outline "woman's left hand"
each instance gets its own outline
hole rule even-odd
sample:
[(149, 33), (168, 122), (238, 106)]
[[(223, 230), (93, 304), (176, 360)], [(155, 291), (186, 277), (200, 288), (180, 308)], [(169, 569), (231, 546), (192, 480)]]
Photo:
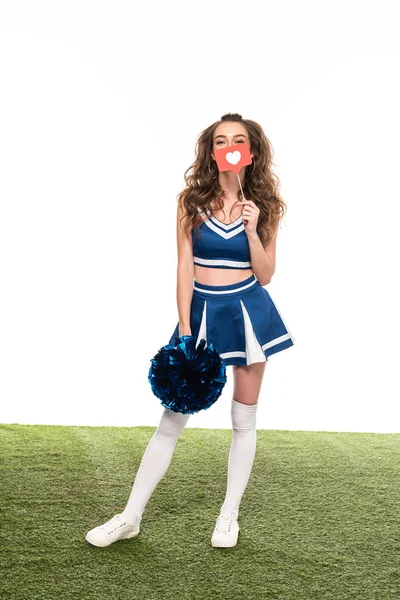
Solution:
[(258, 219), (260, 211), (253, 201), (248, 200), (244, 200), (237, 203), (244, 205), (243, 207), (242, 216), (246, 234), (248, 235), (252, 235), (257, 233), (257, 227)]

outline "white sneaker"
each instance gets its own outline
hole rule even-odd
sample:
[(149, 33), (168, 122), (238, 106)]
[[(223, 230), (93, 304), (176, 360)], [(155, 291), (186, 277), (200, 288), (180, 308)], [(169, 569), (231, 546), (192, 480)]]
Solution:
[(132, 538), (137, 536), (140, 531), (140, 523), (141, 519), (139, 519), (133, 523), (130, 523), (125, 520), (118, 514), (117, 514), (107, 522), (90, 530), (86, 535), (85, 539), (91, 544), (98, 547), (105, 547), (119, 540)]
[(233, 515), (231, 516), (220, 514), (217, 518), (216, 525), (212, 536), (211, 541), (213, 547), (234, 547), (237, 543), (239, 528), (238, 521)]

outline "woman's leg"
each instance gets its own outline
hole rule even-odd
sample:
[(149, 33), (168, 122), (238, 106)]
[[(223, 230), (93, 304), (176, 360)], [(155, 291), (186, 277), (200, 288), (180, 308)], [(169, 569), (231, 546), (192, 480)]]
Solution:
[(266, 362), (260, 362), (245, 366), (233, 366), (234, 382), (234, 388), (231, 409), (231, 413), (233, 434), (228, 461), (228, 476), (226, 496), (220, 512), (227, 515), (231, 514), (237, 518), (240, 503), (248, 482), (254, 460), (256, 448), (256, 415), (259, 394), (265, 369)]
[(167, 471), (178, 439), (183, 430), (191, 414), (174, 413), (176, 412), (164, 408), (159, 425), (148, 444), (137, 472), (128, 502), (121, 514), (124, 519), (132, 523), (142, 516), (144, 509), (154, 490)]

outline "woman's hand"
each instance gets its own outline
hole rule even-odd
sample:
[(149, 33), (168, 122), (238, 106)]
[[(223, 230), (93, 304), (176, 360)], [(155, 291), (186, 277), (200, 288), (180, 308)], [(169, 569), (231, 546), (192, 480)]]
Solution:
[(185, 327), (180, 328), (179, 326), (179, 334), (178, 332), (179, 337), (183, 336), (184, 335), (192, 335), (191, 330), (189, 327), (183, 328)]
[(244, 200), (237, 203), (243, 205), (242, 217), (245, 229), (246, 234), (249, 235), (257, 234), (257, 227), (258, 219), (260, 211), (253, 201), (248, 200)]

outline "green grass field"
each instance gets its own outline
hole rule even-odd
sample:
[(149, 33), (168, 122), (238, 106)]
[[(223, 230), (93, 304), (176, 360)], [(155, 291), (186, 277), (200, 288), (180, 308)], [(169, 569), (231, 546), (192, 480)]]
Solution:
[(231, 430), (185, 429), (178, 442), (169, 468), (153, 494), (144, 512), (139, 537), (121, 541), (106, 548), (95, 548), (85, 541), (86, 532), (120, 512), (125, 506), (140, 460), (156, 427), (103, 427), (22, 425), (0, 425), (1, 479), (0, 501), (1, 511), (0, 598), (6, 600), (174, 600), (178, 599), (269, 600), (400, 600), (400, 434), (376, 434), (257, 430), (257, 449), (253, 469), (240, 508), (238, 545), (231, 549), (212, 548), (210, 540), (225, 494)]

